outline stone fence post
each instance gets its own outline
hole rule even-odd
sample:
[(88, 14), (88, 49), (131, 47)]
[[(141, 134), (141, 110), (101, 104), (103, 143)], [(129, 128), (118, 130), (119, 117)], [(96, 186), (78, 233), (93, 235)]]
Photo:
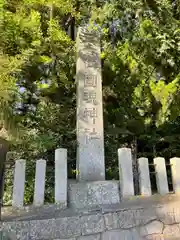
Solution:
[(171, 167), (172, 177), (173, 185), (173, 189), (175, 193), (176, 194), (180, 195), (180, 158), (176, 157), (170, 159)]
[(55, 202), (58, 204), (62, 204), (65, 208), (67, 205), (67, 149), (61, 148), (55, 150)]
[(119, 149), (118, 150), (119, 170), (120, 188), (122, 196), (123, 197), (134, 196), (134, 186), (133, 179), (132, 162), (132, 158), (131, 149), (129, 148), (121, 148)]
[(138, 159), (139, 175), (140, 190), (140, 194), (146, 196), (150, 196), (152, 195), (151, 186), (150, 178), (149, 167), (148, 158), (146, 158), (142, 157)]
[(34, 205), (37, 206), (43, 205), (44, 201), (45, 185), (46, 169), (46, 160), (41, 159), (36, 162), (36, 170), (35, 181), (34, 198)]
[(12, 206), (16, 208), (22, 208), (24, 203), (24, 197), (25, 179), (25, 173), (26, 161), (24, 160), (16, 160), (14, 174), (13, 194)]
[(154, 162), (156, 174), (156, 180), (158, 191), (159, 194), (164, 195), (168, 194), (169, 192), (167, 176), (167, 174), (165, 160), (164, 158), (160, 157), (156, 157), (155, 159), (154, 157)]

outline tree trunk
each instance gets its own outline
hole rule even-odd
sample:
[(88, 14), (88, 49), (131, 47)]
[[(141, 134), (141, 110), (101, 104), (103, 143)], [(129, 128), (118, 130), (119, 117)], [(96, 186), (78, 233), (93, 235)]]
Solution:
[(157, 157), (156, 156), (156, 146), (153, 142), (153, 158)]
[(0, 221), (1, 219), (1, 209), (3, 201), (3, 197), (4, 183), (4, 175), (5, 163), (6, 157), (8, 150), (8, 142), (5, 140), (1, 138), (0, 139)]
[(135, 195), (139, 195), (140, 194), (139, 187), (139, 172), (138, 168), (137, 153), (137, 139), (135, 135), (131, 144), (132, 154), (133, 170), (133, 175), (134, 185)]

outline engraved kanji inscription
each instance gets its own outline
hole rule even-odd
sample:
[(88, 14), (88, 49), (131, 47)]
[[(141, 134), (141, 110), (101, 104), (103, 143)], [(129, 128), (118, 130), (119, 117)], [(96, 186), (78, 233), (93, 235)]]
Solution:
[(85, 61), (85, 67), (88, 68), (94, 67), (94, 63), (90, 61), (86, 60), (88, 61)]
[(98, 133), (97, 133), (95, 128), (93, 128), (93, 129), (90, 133), (90, 139), (99, 139)]
[(86, 128), (85, 127), (84, 132), (86, 140), (86, 144), (87, 143), (92, 140), (95, 140), (100, 139), (100, 136), (98, 136), (98, 133), (97, 133), (95, 128), (92, 129)]
[(88, 57), (85, 61), (85, 64), (86, 68), (100, 68), (99, 54), (94, 52), (92, 52), (90, 56), (89, 54)]
[(96, 118), (97, 116), (97, 109), (95, 108), (85, 108), (84, 112), (84, 116), (85, 118), (89, 117), (92, 118)]
[(85, 67), (88, 68), (93, 68), (97, 69), (100, 68), (100, 64), (99, 64), (98, 60), (94, 60), (93, 62), (89, 61), (85, 61)]
[(84, 87), (97, 87), (97, 76), (95, 75), (84, 75)]
[(84, 91), (83, 98), (85, 101), (91, 101), (96, 99), (96, 92), (94, 91)]
[(90, 139), (90, 135), (89, 137), (90, 131), (90, 129), (89, 128), (85, 128), (84, 131), (85, 141), (87, 145)]

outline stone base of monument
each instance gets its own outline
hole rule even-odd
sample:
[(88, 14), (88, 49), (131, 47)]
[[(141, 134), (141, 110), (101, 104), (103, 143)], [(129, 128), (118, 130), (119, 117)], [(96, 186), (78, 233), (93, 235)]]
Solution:
[(120, 198), (119, 181), (100, 181), (86, 182), (82, 182), (70, 181), (68, 187), (68, 203), (69, 207), (77, 209), (84, 208), (98, 207), (99, 205), (110, 204), (115, 204), (120, 203)]
[(124, 201), (119, 204), (115, 204), (103, 206), (96, 210), (94, 208), (87, 211), (80, 209), (69, 208), (65, 210), (57, 210), (56, 206), (48, 208), (38, 212), (32, 211), (21, 216), (15, 216), (8, 219), (4, 217), (0, 224), (0, 230), (11, 235), (13, 238), (1, 239), (12, 240), (74, 240), (133, 240), (165, 240), (180, 239), (180, 197), (173, 195), (174, 196), (158, 197), (149, 197), (141, 200), (135, 199), (132, 201)]

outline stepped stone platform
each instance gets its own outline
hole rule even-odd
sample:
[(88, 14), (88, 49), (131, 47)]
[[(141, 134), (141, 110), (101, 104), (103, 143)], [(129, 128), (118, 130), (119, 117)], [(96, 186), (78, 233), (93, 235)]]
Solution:
[(123, 199), (121, 203), (115, 204), (106, 204), (84, 208), (75, 209), (73, 208), (61, 209), (61, 206), (55, 205), (48, 205), (43, 207), (35, 208), (29, 207), (27, 206), (20, 210), (15, 210), (11, 208), (4, 208), (3, 213), (3, 218), (0, 224), (1, 231), (7, 231), (13, 233), (16, 239), (29, 240), (56, 240), (61, 239), (86, 240), (97, 239), (108, 240), (125, 239), (129, 240), (148, 239), (180, 239), (180, 197), (175, 195), (159, 196), (155, 196), (149, 197), (136, 197)]

